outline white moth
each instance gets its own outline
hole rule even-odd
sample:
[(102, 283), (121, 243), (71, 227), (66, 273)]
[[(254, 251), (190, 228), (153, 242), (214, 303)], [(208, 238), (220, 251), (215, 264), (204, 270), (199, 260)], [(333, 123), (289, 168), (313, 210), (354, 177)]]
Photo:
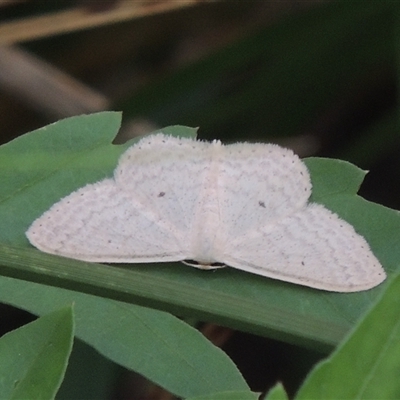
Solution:
[(376, 286), (385, 279), (386, 274), (364, 238), (355, 232), (352, 226), (321, 205), (308, 203), (311, 192), (310, 176), (305, 164), (290, 150), (275, 145), (242, 143), (225, 146), (219, 141), (205, 142), (157, 134), (142, 139), (122, 155), (112, 178), (86, 185), (57, 202), (31, 225), (26, 234), (32, 245), (45, 252), (90, 262), (127, 263), (183, 261), (189, 265), (204, 269), (217, 268), (226, 265), (258, 275), (329, 291), (350, 292), (365, 290)]

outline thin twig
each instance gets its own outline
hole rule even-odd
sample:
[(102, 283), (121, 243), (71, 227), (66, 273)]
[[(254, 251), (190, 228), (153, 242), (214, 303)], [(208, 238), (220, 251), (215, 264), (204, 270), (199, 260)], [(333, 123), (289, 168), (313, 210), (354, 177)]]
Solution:
[(79, 6), (67, 10), (19, 20), (7, 22), (0, 24), (0, 45), (10, 44), (32, 40), (49, 36), (91, 28), (98, 26), (116, 23), (142, 17), (195, 5), (202, 2), (198, 0), (188, 0), (146, 1), (140, 2), (129, 0), (121, 0), (113, 4), (112, 8), (102, 11), (93, 11), (86, 6)]

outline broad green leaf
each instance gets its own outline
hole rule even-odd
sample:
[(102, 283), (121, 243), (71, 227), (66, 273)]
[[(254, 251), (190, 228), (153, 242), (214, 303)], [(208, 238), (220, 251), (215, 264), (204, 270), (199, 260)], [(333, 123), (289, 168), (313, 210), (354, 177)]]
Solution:
[[(350, 163), (345, 161), (325, 158), (313, 157), (303, 159), (311, 175), (313, 188), (312, 195), (310, 201), (317, 202), (323, 202), (323, 199), (343, 193), (355, 194), (358, 191), (366, 174), (367, 173)], [(326, 182), (326, 177), (329, 176), (329, 182)]]
[(400, 383), (399, 379), (400, 361), (400, 316), (399, 312), (400, 306), (400, 275), (397, 275), (392, 281), (378, 301), (331, 356), (317, 365), (310, 374), (298, 393), (295, 399), (394, 399), (400, 397)]
[(282, 384), (280, 383), (278, 383), (271, 389), (263, 399), (264, 400), (288, 400), (288, 397), (286, 392)]
[(227, 391), (225, 392), (221, 392), (208, 395), (204, 396), (199, 396), (187, 398), (186, 400), (256, 400), (259, 398), (259, 394), (248, 391)]
[(71, 306), (44, 316), (33, 322), (4, 335), (0, 340), (0, 399), (53, 399), (63, 380), (72, 346), (74, 330), (73, 315)]
[(49, 204), (53, 203), (79, 186), (104, 178), (117, 162), (122, 146), (112, 146), (110, 143), (120, 128), (121, 114), (104, 112), (80, 117), (65, 119), (39, 129), (27, 135), (22, 136), (0, 147), (0, 217), (0, 242), (4, 243), (23, 244), (27, 243), (24, 233), (29, 224), (27, 217), (32, 220), (46, 209)]
[[(11, 241), (6, 233), (7, 240), (15, 245), (21, 244), (27, 248), (21, 250), (3, 247), (0, 272), (5, 275), (65, 287), (157, 308), (177, 314), (196, 317), (201, 320), (209, 320), (243, 330), (325, 350), (338, 343), (355, 321), (384, 287), (385, 283), (371, 290), (357, 293), (345, 294), (326, 292), (256, 276), (245, 272), (227, 268), (212, 272), (197, 270), (177, 263), (148, 265), (110, 266), (91, 264), (44, 254), (29, 248), (23, 232), (35, 218), (56, 200), (81, 184), (81, 180), (77, 178), (76, 164), (54, 171), (49, 181), (44, 173), (38, 185), (20, 177), (20, 190), (11, 195), (19, 206), (17, 211), (12, 200), (1, 203), (2, 211), (0, 215), (19, 214)], [(360, 183), (362, 172), (350, 164), (334, 160), (313, 159), (307, 161), (311, 166), (314, 200), (326, 205), (354, 225), (357, 231), (364, 235), (389, 274), (395, 270), (400, 253), (400, 238), (392, 233), (400, 231), (400, 219), (398, 213), (364, 200), (355, 194)], [(93, 169), (92, 158), (85, 155), (79, 159), (78, 166), (86, 171)], [(108, 167), (97, 168), (92, 180), (86, 176), (88, 183), (98, 178), (100, 168), (103, 174), (111, 175), (114, 167), (104, 160)], [(62, 141), (70, 143), (75, 148), (74, 152), (79, 154), (79, 140), (69, 141), (67, 131), (58, 133)], [(37, 133), (33, 133), (17, 139), (21, 141), (29, 139), (20, 158), (25, 156)], [(123, 146), (109, 145), (114, 162), (117, 147), (121, 153)], [(46, 172), (48, 163), (39, 161), (36, 168)], [(6, 188), (1, 188), (0, 198), (9, 196)], [(0, 155), (9, 151), (7, 145), (0, 149)], [(84, 121), (89, 117), (96, 119), (96, 115), (75, 118)], [(106, 158), (106, 149), (101, 156)], [(56, 185), (53, 176), (58, 176)], [(175, 128), (169, 128), (172, 134)]]
[(10, 278), (2, 277), (0, 281), (0, 300), (39, 315), (44, 314), (74, 301), (76, 328), (76, 336), (88, 343), (105, 356), (119, 364), (137, 372), (171, 392), (182, 397), (212, 393), (227, 390), (249, 390), (247, 385), (235, 366), (222, 350), (214, 346), (199, 332), (185, 323), (167, 313), (72, 291)]
[[(8, 227), (0, 230), (0, 243), (27, 244), (27, 240), (24, 234), (30, 223), (51, 205), (80, 186), (111, 176), (120, 155), (134, 140), (124, 145), (115, 145), (111, 144), (121, 124), (121, 114), (116, 112), (103, 112), (64, 119), (20, 137), (0, 147), (0, 218), (0, 227)], [(196, 129), (177, 126), (167, 128), (166, 134), (170, 130), (181, 136), (195, 136)]]
[[(170, 135), (180, 137), (184, 137), (191, 138), (195, 139), (197, 135), (197, 128), (192, 128), (184, 126), (178, 125), (173, 125), (175, 126), (171, 126), (160, 129), (153, 133), (157, 133), (161, 132), (167, 135)], [(129, 142), (130, 144), (133, 142)]]
[[(71, 275), (70, 260), (59, 258), (35, 261), (27, 254), (23, 255), (29, 246), (24, 233), (31, 222), (55, 201), (77, 187), (112, 174), (119, 155), (127, 146), (112, 146), (110, 142), (120, 124), (120, 115), (116, 113), (101, 113), (66, 119), (19, 138), (0, 148), (1, 169), (8, 171), (0, 186), (0, 241), (23, 245), (14, 261), (22, 262), (28, 268), (25, 272), (20, 268), (15, 278), (31, 279), (35, 270), (40, 276), (37, 282), (54, 284), (71, 289), (82, 290), (82, 286), (78, 281), (87, 278), (96, 285), (96, 294), (102, 297), (107, 290), (97, 283), (105, 278), (111, 285), (115, 298), (124, 299), (124, 288), (119, 288), (117, 282), (108, 281), (107, 272), (111, 271), (124, 280), (127, 271), (93, 264), (85, 271), (80, 263), (76, 264), (77, 282)], [(226, 390), (247, 390), (247, 386), (237, 369), (225, 354), (206, 340), (200, 333), (169, 314), (73, 292), (2, 277), (0, 281), (0, 300), (40, 315), (71, 302), (75, 303), (77, 319), (77, 335), (114, 361), (138, 372), (177, 395), (184, 396)], [(166, 128), (182, 136), (193, 136), (196, 130), (179, 126)], [(1, 260), (4, 273), (13, 262)], [(30, 157), (36, 160), (34, 171), (30, 172), (33, 167)], [(51, 280), (46, 272), (47, 267), (53, 274)], [(54, 265), (61, 261), (59, 269)], [(34, 258), (41, 253), (34, 252)], [(0, 258), (6, 254), (1, 251)], [(10, 268), (15, 272), (15, 265)], [(133, 288), (137, 283), (131, 282)]]

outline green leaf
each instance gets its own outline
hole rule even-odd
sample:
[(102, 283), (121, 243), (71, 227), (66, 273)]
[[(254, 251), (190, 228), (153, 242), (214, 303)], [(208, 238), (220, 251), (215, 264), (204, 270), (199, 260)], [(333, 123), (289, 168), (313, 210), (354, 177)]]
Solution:
[[(218, 323), (250, 332), (327, 350), (340, 341), (355, 321), (372, 302), (384, 287), (385, 283), (371, 290), (357, 293), (343, 294), (322, 291), (265, 278), (229, 268), (210, 272), (197, 270), (180, 264), (165, 264), (114, 266), (91, 264), (44, 254), (30, 248), (23, 234), (32, 221), (59, 198), (83, 183), (76, 165), (86, 174), (86, 183), (99, 179), (100, 173), (110, 176), (116, 163), (116, 153), (120, 153), (125, 147), (105, 144), (109, 137), (95, 139), (102, 144), (102, 158), (107, 167), (100, 167), (101, 159), (97, 160), (97, 168), (93, 167), (93, 157), (88, 157), (88, 152), (80, 152), (79, 140), (69, 140), (69, 130), (50, 134), (54, 144), (58, 144), (57, 136), (64, 143), (69, 143), (73, 153), (83, 155), (69, 166), (63, 165), (57, 169), (45, 162), (38, 162), (36, 168), (42, 171), (41, 180), (33, 183), (19, 174), (20, 188), (9, 195), (6, 187), (0, 187), (0, 198), (11, 199), (0, 203), (0, 224), (11, 223), (9, 215), (17, 216), (11, 235), (3, 229), (4, 242), (27, 247), (22, 249), (3, 247), (0, 262), (0, 272), (6, 276), (28, 279), (151, 307)], [(313, 199), (324, 204), (354, 225), (356, 230), (365, 236), (389, 275), (397, 269), (397, 261), (400, 257), (400, 237), (394, 233), (400, 231), (400, 218), (398, 213), (366, 201), (355, 194), (364, 173), (350, 164), (335, 160), (310, 159), (306, 162), (310, 166), (313, 184)], [(14, 159), (23, 159), (29, 152), (37, 132), (18, 138), (21, 143), (29, 139), (19, 153), (14, 151)], [(108, 114), (101, 114), (75, 118), (75, 124), (79, 119), (87, 132), (92, 130), (85, 125), (89, 119), (94, 124), (99, 115), (104, 120)], [(8, 152), (12, 142), (0, 149), (0, 157)], [(108, 146), (114, 165), (110, 165), (106, 150)], [(186, 128), (189, 135), (193, 135), (193, 130)], [(48, 179), (48, 167), (53, 171)], [(169, 127), (172, 134), (177, 127)]]
[(288, 400), (288, 397), (286, 392), (282, 384), (280, 383), (278, 383), (271, 389), (263, 399), (264, 400)]
[(45, 314), (66, 304), (74, 302), (76, 326), (76, 335), (110, 359), (141, 374), (169, 391), (182, 397), (206, 394), (226, 390), (249, 390), (247, 385), (235, 366), (222, 350), (214, 346), (199, 332), (185, 323), (167, 313), (71, 291), (3, 277), (0, 280), (0, 300), (39, 315)]
[(27, 245), (27, 240), (24, 233), (32, 220), (43, 212), (47, 207), (75, 189), (91, 181), (95, 181), (104, 178), (112, 170), (116, 163), (123, 146), (114, 146), (110, 144), (120, 127), (121, 117), (119, 113), (104, 112), (85, 116), (67, 118), (22, 136), (0, 147), (0, 217), (0, 227), (8, 227), (0, 230), (0, 242)]
[[(32, 221), (46, 210), (49, 206), (74, 190), (90, 182), (95, 182), (106, 177), (111, 176), (121, 153), (139, 139), (133, 140), (123, 145), (112, 145), (111, 143), (117, 133), (121, 123), (121, 114), (116, 112), (102, 112), (94, 114), (68, 118), (44, 127), (22, 136), (0, 147), (0, 215), (0, 226), (7, 226), (7, 229), (0, 229), (0, 243), (20, 244), (27, 245), (28, 243), (24, 233)], [(196, 129), (179, 126), (167, 127), (164, 132), (178, 136), (195, 137)]]
[[(2, 277), (0, 281), (0, 300), (40, 315), (74, 301), (77, 318), (77, 335), (114, 361), (138, 372), (177, 395), (183, 396), (210, 393), (223, 390), (244, 390), (249, 389), (235, 366), (225, 354), (209, 342), (197, 331), (169, 314), (73, 292)], [(70, 260), (60, 258), (33, 260), (40, 253), (35, 251), (32, 258), (26, 251), (30, 247), (24, 233), (31, 221), (62, 196), (89, 181), (95, 181), (112, 174), (119, 155), (127, 146), (114, 146), (110, 143), (120, 124), (120, 114), (108, 112), (65, 119), (19, 138), (0, 148), (1, 167), (8, 172), (0, 187), (0, 226), (8, 228), (0, 230), (0, 242), (23, 245), (12, 259), (20, 263), (18, 268), (10, 259), (0, 261), (4, 273), (11, 266), (16, 278), (31, 279), (33, 273), (38, 273), (38, 283), (50, 283), (77, 290), (82, 289), (80, 283), (72, 277)], [(86, 271), (79, 262), (75, 271), (79, 280), (88, 276), (96, 286), (96, 294), (104, 296), (104, 288), (97, 282), (111, 278), (106, 274), (111, 271), (125, 280), (126, 271), (88, 263)], [(176, 126), (165, 130), (181, 136), (194, 137), (195, 129)], [(119, 288), (115, 281), (111, 283), (112, 290), (122, 298), (123, 288)], [(33, 167), (29, 157), (36, 159), (34, 172), (29, 172)], [(6, 247), (2, 247), (1, 258), (7, 253)], [(46, 272), (47, 268), (53, 274), (51, 280)], [(61, 261), (60, 269), (54, 265)], [(16, 169), (16, 176), (11, 175)]]
[[(358, 191), (366, 174), (367, 173), (354, 165), (346, 161), (314, 157), (303, 159), (311, 175), (313, 188), (312, 195), (310, 201), (315, 202), (322, 202), (324, 198), (328, 198), (343, 193), (356, 194)], [(325, 180), (328, 175), (329, 177), (329, 181)]]
[(225, 391), (227, 392), (222, 392), (210, 394), (211, 395), (201, 396), (192, 397), (185, 399), (188, 400), (256, 400), (259, 398), (259, 394), (248, 391)]
[(160, 129), (153, 133), (162, 133), (167, 135), (171, 135), (173, 136), (190, 138), (195, 139), (197, 135), (197, 128), (193, 128), (179, 125), (173, 125), (175, 126), (171, 126)]
[(399, 312), (400, 306), (400, 275), (397, 275), (392, 281), (378, 301), (331, 356), (316, 366), (299, 391), (296, 399), (381, 399), (394, 399), (400, 397), (400, 383), (399, 379), (400, 361), (400, 316)]
[(63, 379), (72, 347), (74, 326), (72, 308), (67, 307), (60, 310), (44, 316), (35, 321), (4, 335), (0, 340), (0, 398), (5, 399), (53, 399)]

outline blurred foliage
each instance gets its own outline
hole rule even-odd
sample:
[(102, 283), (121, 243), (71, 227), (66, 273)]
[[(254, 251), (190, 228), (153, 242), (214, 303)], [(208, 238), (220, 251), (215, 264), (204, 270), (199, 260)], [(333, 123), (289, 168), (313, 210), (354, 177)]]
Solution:
[[(265, 140), (304, 133), (340, 106), (359, 99), (362, 94), (371, 95), (378, 85), (396, 84), (396, 61), (393, 29), (396, 5), (388, 2), (335, 2), (295, 14), (257, 31), (157, 81), (146, 85), (115, 108), (123, 110), (126, 116), (147, 118), (161, 126), (176, 124), (201, 127), (199, 134), (211, 138), (217, 137), (226, 140)], [(326, 138), (334, 143), (338, 138)]]

